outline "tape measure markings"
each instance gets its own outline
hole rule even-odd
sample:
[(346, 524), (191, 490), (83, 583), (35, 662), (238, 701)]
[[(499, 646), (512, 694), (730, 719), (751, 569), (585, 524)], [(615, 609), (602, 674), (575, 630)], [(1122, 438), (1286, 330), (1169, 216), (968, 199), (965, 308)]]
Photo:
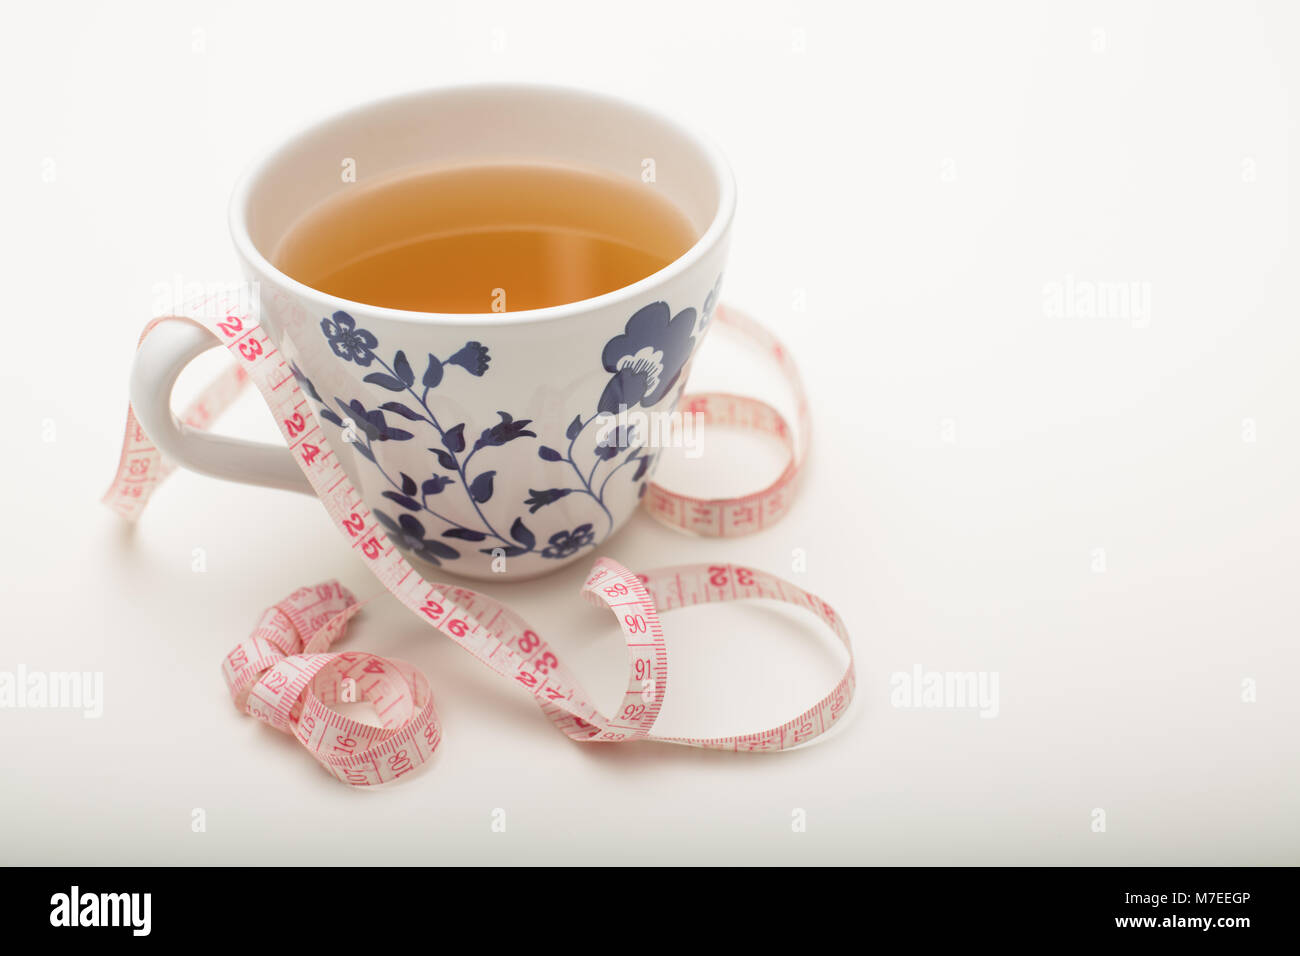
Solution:
[[(226, 344), (237, 364), (200, 395), (184, 416), (190, 427), (205, 428), (251, 380), (268, 403), (287, 444), (339, 530), (389, 592), (426, 623), (445, 634), (493, 670), (529, 690), (545, 714), (567, 736), (586, 743), (648, 739), (712, 749), (775, 750), (801, 745), (829, 728), (845, 712), (855, 687), (852, 645), (842, 621), (822, 599), (764, 571), (733, 565), (691, 565), (637, 574), (608, 558), (598, 558), (580, 592), (585, 600), (614, 614), (629, 653), (629, 676), (622, 701), (612, 718), (601, 714), (551, 646), (510, 607), (466, 588), (426, 580), (400, 553), (343, 472), (328, 439), (293, 374), (277, 377), (288, 365), (250, 314), (222, 309), (222, 320), (197, 320)], [(223, 671), (236, 706), (294, 737), (339, 780), (359, 787), (397, 781), (430, 759), (442, 737), (427, 679), (412, 665), (362, 652), (328, 653), (362, 605), (336, 581), (298, 590), (265, 613), (252, 633), (224, 658)], [(713, 738), (656, 736), (653, 732), (669, 682), (668, 655), (659, 613), (679, 607), (758, 598), (777, 600), (805, 608), (827, 624), (849, 653), (846, 670), (831, 691), (809, 708), (779, 726), (754, 733)], [(717, 392), (685, 397), (686, 410), (703, 413), (705, 423), (749, 428), (781, 439), (791, 461), (768, 488), (737, 498), (695, 499), (650, 483), (644, 501), (654, 517), (693, 532), (728, 537), (760, 529), (785, 514), (808, 447), (808, 407), (795, 365), (775, 337), (743, 313), (719, 306), (715, 318), (765, 349), (779, 364), (795, 394), (799, 427), (794, 434), (778, 411), (757, 399)], [(137, 519), (155, 488), (171, 470), (130, 413), (117, 475), (104, 501), (129, 520)], [(382, 726), (361, 723), (329, 705), (368, 700)], [(140, 340), (162, 321), (197, 321), (169, 315), (150, 322)]]

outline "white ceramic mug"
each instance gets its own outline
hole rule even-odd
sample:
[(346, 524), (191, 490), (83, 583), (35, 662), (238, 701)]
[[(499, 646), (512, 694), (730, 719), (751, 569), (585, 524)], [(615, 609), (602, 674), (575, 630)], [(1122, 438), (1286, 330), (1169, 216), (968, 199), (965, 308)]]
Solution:
[[(376, 102), (309, 127), (256, 163), (234, 192), (228, 221), (245, 276), (257, 291), (260, 322), (292, 365), (349, 477), (396, 544), (410, 555), (461, 575), (484, 578), (503, 571), (513, 578), (543, 574), (589, 552), (617, 530), (636, 508), (658, 460), (654, 449), (610, 442), (599, 415), (621, 407), (665, 413), (675, 407), (717, 301), (735, 203), (734, 179), (717, 149), (673, 121), (601, 94), (541, 86), (493, 85), (433, 90)], [(607, 172), (661, 192), (689, 218), (699, 238), (678, 260), (636, 284), (589, 299), (544, 309), (467, 315), (401, 311), (341, 299), (302, 285), (273, 266), (268, 255), (301, 214), (337, 192), (356, 187), (339, 173), (349, 159), (361, 183), (410, 167), (538, 160)], [(190, 469), (220, 478), (309, 493), (311, 489), (288, 449), (211, 435), (182, 425), (170, 409), (172, 386), (187, 362), (218, 343), (208, 332), (185, 322), (157, 326), (139, 349), (131, 381), (131, 400), (140, 423), (164, 454)]]

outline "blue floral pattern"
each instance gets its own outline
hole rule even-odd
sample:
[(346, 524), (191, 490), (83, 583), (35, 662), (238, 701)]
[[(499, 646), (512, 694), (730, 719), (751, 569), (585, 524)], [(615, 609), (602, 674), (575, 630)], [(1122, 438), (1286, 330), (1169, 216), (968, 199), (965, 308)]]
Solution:
[(602, 360), (605, 369), (613, 374), (598, 402), (599, 411), (612, 414), (641, 405), (648, 407), (655, 405), (676, 383), (695, 343), (692, 333), (696, 322), (696, 309), (687, 308), (674, 317), (666, 302), (656, 302), (641, 308), (627, 323), (624, 333), (612, 338), (603, 349)]
[(440, 565), (439, 559), (455, 559), (460, 557), (460, 553), (449, 545), (428, 537), (421, 522), (411, 514), (402, 513), (396, 521), (383, 512), (375, 510), (375, 516), (397, 543), (436, 565)]
[(490, 361), (490, 357), (487, 347), (476, 341), (471, 341), (450, 357), (446, 363), (462, 367), (472, 375), (480, 377), (486, 373)]
[(334, 353), (339, 357), (365, 367), (370, 365), (374, 357), (372, 350), (379, 345), (374, 335), (363, 329), (358, 331), (355, 327), (355, 321), (347, 312), (337, 311), (331, 317), (322, 320), (321, 327)]
[[(472, 442), (466, 435), (467, 422), (442, 422), (430, 407), (430, 397), (450, 371), (482, 378), (490, 372), (491, 352), (485, 343), (470, 340), (444, 358), (428, 354), (419, 373), (404, 351), (398, 350), (386, 362), (377, 337), (342, 310), (321, 321), (320, 328), (334, 356), (370, 371), (362, 380), (392, 395), (376, 405), (355, 397), (325, 399), (295, 364), (290, 368), (306, 394), (317, 403), (320, 418), (343, 431), (343, 439), (374, 466), (389, 486), (381, 495), (396, 506), (395, 516), (376, 509), (376, 518), (399, 547), (436, 565), (463, 556), (448, 540), (474, 545), (484, 554), (510, 557), (531, 554), (558, 561), (601, 543), (593, 522), (553, 530), (541, 543), (530, 524), (549, 505), (574, 495), (589, 498), (606, 518), (605, 536), (613, 530), (613, 517), (604, 499), (611, 480), (626, 468), (639, 496), (644, 495), (655, 455), (639, 445), (632, 429), (592, 429), (593, 423), (637, 406), (650, 408), (665, 398), (678, 382), (713, 311), (721, 279), (719, 275), (700, 312), (688, 307), (674, 315), (666, 302), (655, 302), (637, 311), (603, 348), (599, 359), (610, 376), (592, 413), (576, 415), (565, 430), (563, 449), (539, 443), (538, 457), (563, 469), (556, 487), (531, 489), (519, 505), (521, 513), (506, 527), (489, 519), (483, 507), (495, 498), (497, 469), (478, 457), (513, 442), (538, 438), (531, 420), (499, 409), (498, 421), (482, 428)], [(423, 474), (392, 473), (376, 458), (377, 445), (415, 440), (425, 441), (430, 458)], [(475, 519), (467, 522), (450, 517), (445, 502), (456, 496), (469, 505)]]
[(550, 537), (548, 544), (542, 551), (542, 556), (549, 558), (565, 558), (575, 553), (590, 544), (594, 543), (594, 532), (591, 524), (583, 524), (570, 531), (560, 531)]

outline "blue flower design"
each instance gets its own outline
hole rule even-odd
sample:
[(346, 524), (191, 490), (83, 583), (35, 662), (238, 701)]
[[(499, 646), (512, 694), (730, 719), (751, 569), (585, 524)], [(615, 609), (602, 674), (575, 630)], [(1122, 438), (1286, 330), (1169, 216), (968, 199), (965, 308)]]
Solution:
[(341, 358), (354, 362), (363, 367), (368, 367), (374, 359), (373, 350), (379, 343), (373, 334), (366, 330), (355, 328), (355, 319), (345, 312), (337, 310), (331, 318), (326, 318), (321, 321), (321, 327), (334, 353)]
[(541, 551), (542, 557), (556, 559), (565, 558), (590, 544), (594, 542), (594, 532), (591, 524), (582, 524), (570, 531), (560, 531), (550, 536), (548, 545)]
[(448, 359), (446, 363), (457, 365), (476, 377), (481, 377), (487, 372), (490, 361), (489, 349), (478, 341), (470, 341)]
[(598, 408), (600, 412), (617, 413), (621, 407), (653, 406), (675, 385), (695, 343), (692, 333), (696, 322), (696, 309), (686, 308), (673, 317), (667, 303), (661, 301), (645, 306), (629, 319), (623, 333), (609, 340), (602, 352), (602, 362), (607, 371), (614, 373), (599, 400)]
[[(537, 438), (535, 419), (498, 411), (499, 421), (486, 427), (442, 419), (431, 404), (430, 392), (442, 385), (445, 367), (455, 366), (474, 377), (485, 377), (491, 361), (490, 349), (480, 341), (467, 341), (444, 360), (429, 352), (422, 376), (404, 349), (382, 350), (375, 336), (342, 310), (320, 321), (320, 327), (335, 357), (371, 370), (362, 376), (363, 383), (393, 394), (370, 409), (361, 398), (335, 398), (329, 407), (295, 363), (290, 369), (305, 393), (320, 404), (319, 417), (340, 429), (352, 423), (360, 435), (345, 433), (356, 454), (371, 462), (388, 485), (380, 494), (405, 512), (373, 513), (397, 546), (434, 564), (463, 557), (446, 540), (475, 542), (484, 555), (533, 556), (562, 561), (601, 541), (591, 522), (537, 536), (520, 514), (536, 515), (562, 499), (588, 498), (604, 514), (608, 534), (616, 523), (605, 493), (616, 476), (631, 481), (638, 496), (645, 496), (654, 455), (645, 451), (630, 426), (608, 431), (606, 415), (639, 406), (649, 408), (661, 402), (679, 384), (687, 364), (714, 311), (721, 282), (720, 274), (700, 309), (687, 307), (674, 314), (667, 301), (654, 302), (640, 309), (626, 321), (623, 331), (606, 341), (599, 358), (609, 376), (594, 408), (578, 411), (564, 430), (562, 442), (538, 446), (538, 457), (573, 473), (553, 487), (529, 488), (527, 496), (502, 518), (482, 507), (500, 498), (497, 478), (508, 459), (488, 463), (476, 456), (519, 440)], [(388, 465), (378, 443), (414, 440), (416, 431), (434, 460), (418, 466), (423, 480)], [(593, 440), (589, 430), (599, 424), (602, 430)], [(465, 432), (473, 427), (479, 433), (471, 441)], [(466, 519), (465, 504), (474, 512)], [(424, 469), (436, 465), (443, 473)]]
[(377, 510), (373, 513), (392, 538), (395, 544), (408, 550), (436, 565), (440, 565), (439, 558), (451, 560), (459, 558), (460, 554), (457, 550), (442, 542), (428, 537), (422, 524), (414, 515), (402, 513), (397, 521)]

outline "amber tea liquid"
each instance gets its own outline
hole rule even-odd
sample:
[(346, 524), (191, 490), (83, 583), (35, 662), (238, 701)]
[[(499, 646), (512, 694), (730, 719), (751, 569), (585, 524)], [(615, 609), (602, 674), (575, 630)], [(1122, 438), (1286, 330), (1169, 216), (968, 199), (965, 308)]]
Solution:
[(503, 164), (437, 168), (349, 186), (305, 214), (286, 234), (271, 259), (282, 272), (314, 289), (361, 303), (405, 310), (450, 313), (512, 312), (570, 303), (622, 288), (658, 271), (685, 253), (698, 237), (685, 215), (650, 184), (568, 167), (538, 164)]

